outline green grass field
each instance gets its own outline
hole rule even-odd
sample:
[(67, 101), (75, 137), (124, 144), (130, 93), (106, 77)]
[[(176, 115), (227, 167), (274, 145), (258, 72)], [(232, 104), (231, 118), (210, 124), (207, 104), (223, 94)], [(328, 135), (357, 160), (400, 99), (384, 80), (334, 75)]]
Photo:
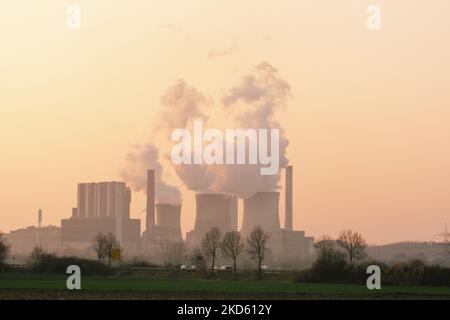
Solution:
[[(358, 297), (409, 296), (428, 296), (440, 298), (450, 298), (450, 288), (446, 287), (398, 287), (384, 286), (382, 290), (370, 291), (363, 285), (315, 284), (309, 284), (286, 282), (229, 281), (213, 280), (156, 280), (112, 278), (83, 278), (82, 283), (82, 292), (97, 292), (104, 293), (127, 292), (131, 294), (140, 292), (169, 293), (201, 293), (254, 294), (266, 294), (274, 297), (278, 294), (285, 296), (301, 294), (305, 295), (343, 297), (350, 296)], [(64, 277), (46, 276), (32, 277), (11, 276), (0, 276), (0, 290), (19, 290), (32, 292), (34, 288), (41, 291), (67, 291)]]

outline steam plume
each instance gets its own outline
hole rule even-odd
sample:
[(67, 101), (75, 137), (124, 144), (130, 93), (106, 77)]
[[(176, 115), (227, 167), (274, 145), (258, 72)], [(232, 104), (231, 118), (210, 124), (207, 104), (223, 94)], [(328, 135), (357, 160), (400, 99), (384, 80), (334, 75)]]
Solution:
[(203, 119), (207, 118), (201, 109), (201, 106), (207, 102), (206, 97), (195, 88), (186, 84), (185, 80), (179, 79), (174, 85), (168, 88), (161, 98), (161, 105), (164, 107), (161, 115), (163, 124), (167, 130), (171, 131), (177, 128), (185, 128), (190, 120), (199, 118)]
[(155, 174), (156, 200), (159, 203), (166, 203), (176, 205), (181, 204), (181, 192), (175, 187), (170, 185), (163, 181), (162, 177), (163, 169), (159, 159), (159, 152), (158, 148), (151, 144), (147, 144), (143, 146), (136, 145), (126, 156), (126, 163), (121, 172), (121, 177), (128, 182), (133, 190), (137, 192), (141, 191), (145, 193), (147, 184), (146, 179), (148, 169), (155, 169)]
[[(284, 168), (288, 163), (286, 152), (288, 142), (284, 131), (274, 117), (277, 110), (282, 107), (290, 96), (290, 87), (288, 83), (278, 76), (278, 70), (266, 62), (263, 62), (255, 67), (252, 73), (244, 76), (239, 84), (231, 88), (228, 93), (222, 99), (224, 111), (233, 112), (235, 120), (239, 128), (246, 129), (250, 128), (257, 129), (280, 129), (280, 168)], [(178, 165), (175, 172), (188, 188), (195, 191), (232, 193), (244, 198), (249, 197), (260, 191), (276, 191), (279, 187), (279, 174), (271, 176), (264, 176), (260, 174), (260, 165), (218, 165), (212, 166), (190, 165)], [(189, 113), (182, 116), (186, 118), (194, 118), (196, 113), (190, 113), (188, 108), (183, 109)], [(236, 142), (227, 141), (228, 144)]]

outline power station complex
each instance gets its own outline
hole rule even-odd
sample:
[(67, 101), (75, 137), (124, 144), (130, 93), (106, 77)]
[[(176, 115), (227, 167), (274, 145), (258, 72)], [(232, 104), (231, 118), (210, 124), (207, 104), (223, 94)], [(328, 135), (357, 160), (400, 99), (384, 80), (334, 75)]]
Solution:
[(189, 245), (198, 245), (206, 232), (214, 227), (218, 227), (224, 232), (234, 230), (239, 231), (244, 238), (247, 238), (256, 226), (260, 226), (262, 229), (270, 234), (270, 248), (274, 257), (287, 258), (303, 258), (313, 253), (314, 237), (305, 237), (305, 231), (293, 231), (293, 169), (291, 165), (286, 168), (285, 209), (285, 226), (281, 229), (279, 215), (279, 204), (280, 192), (258, 192), (253, 196), (243, 200), (243, 219), (241, 228), (238, 230), (238, 200), (236, 196), (225, 194), (196, 194), (196, 217), (195, 226), (193, 230), (187, 233), (186, 240)]
[[(60, 233), (61, 247), (80, 248), (88, 248), (98, 233), (111, 233), (115, 235), (126, 252), (134, 254), (151, 255), (160, 250), (165, 244), (183, 241), (180, 221), (181, 217), (181, 205), (155, 202), (155, 170), (147, 170), (147, 197), (145, 230), (141, 235), (141, 220), (130, 218), (131, 190), (122, 182), (79, 183), (77, 191), (77, 207), (72, 209), (72, 216), (68, 219), (62, 219), (60, 230), (52, 229), (54, 236)], [(196, 213), (194, 229), (186, 233), (186, 243), (189, 248), (199, 245), (206, 232), (217, 226), (223, 233), (234, 230), (240, 232), (244, 239), (249, 236), (251, 232), (256, 226), (260, 226), (263, 230), (270, 234), (270, 241), (271, 255), (276, 259), (302, 259), (313, 253), (314, 237), (305, 237), (305, 232), (293, 230), (293, 166), (288, 166), (285, 171), (285, 197), (284, 228), (280, 226), (279, 206), (280, 192), (259, 192), (249, 198), (243, 200), (243, 217), (240, 230), (238, 228), (238, 198), (231, 194), (207, 193), (196, 193)], [(33, 234), (28, 239), (46, 239), (42, 236), (37, 238), (36, 234), (46, 232), (45, 228), (33, 228)], [(24, 229), (19, 233), (15, 233), (16, 237), (28, 229)]]
[(136, 219), (130, 219), (131, 190), (122, 182), (103, 182), (99, 183), (84, 183), (78, 184), (77, 199), (77, 207), (72, 209), (72, 218), (61, 220), (61, 239), (63, 243), (90, 243), (100, 231), (105, 234), (110, 233), (114, 234), (121, 243), (125, 246), (139, 242), (140, 236), (140, 220)]

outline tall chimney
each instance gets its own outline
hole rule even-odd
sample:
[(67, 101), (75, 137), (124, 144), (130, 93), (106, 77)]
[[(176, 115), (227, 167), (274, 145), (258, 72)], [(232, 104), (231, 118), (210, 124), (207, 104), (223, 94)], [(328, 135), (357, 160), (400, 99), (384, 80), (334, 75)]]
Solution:
[(148, 232), (154, 228), (155, 224), (155, 172), (153, 169), (149, 169), (147, 173), (147, 196), (146, 219), (146, 231)]
[(38, 227), (41, 227), (42, 225), (42, 209), (39, 209), (38, 212)]
[(285, 194), (285, 230), (290, 231), (294, 230), (293, 229), (293, 168), (292, 166), (288, 166), (286, 167), (285, 178), (286, 187)]

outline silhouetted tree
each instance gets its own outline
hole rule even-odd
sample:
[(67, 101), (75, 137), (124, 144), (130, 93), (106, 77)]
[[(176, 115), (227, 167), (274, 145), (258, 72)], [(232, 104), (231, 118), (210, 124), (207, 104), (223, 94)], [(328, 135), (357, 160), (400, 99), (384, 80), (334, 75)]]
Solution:
[(108, 254), (107, 249), (107, 240), (106, 236), (102, 233), (98, 233), (94, 239), (93, 241), (92, 248), (96, 254), (97, 260), (100, 262), (102, 262)]
[(3, 233), (0, 232), (0, 266), (2, 266), (6, 260), (9, 254), (10, 250), (10, 246), (5, 238)]
[(263, 260), (265, 259), (268, 253), (270, 253), (270, 249), (268, 245), (270, 239), (270, 235), (263, 230), (260, 226), (256, 226), (253, 230), (250, 235), (247, 239), (247, 252), (252, 260), (257, 260), (258, 266), (258, 278), (261, 279), (261, 269)]
[(350, 271), (350, 266), (347, 261), (345, 254), (337, 249), (336, 247), (331, 247), (327, 246), (325, 250), (321, 250), (317, 252), (317, 258), (312, 267), (300, 273), (299, 282), (335, 283), (339, 283), (343, 281), (347, 278)]
[(315, 248), (318, 256), (326, 256), (332, 253), (336, 248), (336, 241), (335, 241), (330, 237), (328, 235), (324, 235), (317, 240), (314, 245)]
[(108, 261), (108, 265), (111, 266), (112, 254), (114, 249), (120, 249), (120, 243), (117, 239), (112, 233), (108, 233), (106, 236), (106, 242), (105, 247), (106, 245), (106, 250)]
[(98, 233), (93, 242), (93, 246), (92, 247), (96, 254), (98, 261), (103, 261), (106, 257), (108, 260), (108, 265), (111, 266), (112, 254), (114, 249), (120, 249), (120, 244), (116, 237), (111, 233), (106, 234)]
[(201, 242), (201, 248), (206, 257), (211, 258), (211, 275), (213, 275), (214, 271), (215, 262), (217, 251), (220, 245), (221, 239), (221, 230), (216, 227), (215, 227), (211, 229), (211, 230), (207, 232)]
[(237, 275), (237, 260), (238, 256), (242, 253), (244, 247), (244, 243), (242, 242), (240, 233), (236, 231), (226, 232), (221, 243), (221, 251), (224, 256), (233, 259), (233, 266), (234, 278), (236, 281)]
[(366, 242), (358, 232), (354, 232), (351, 230), (345, 230), (341, 232), (337, 241), (338, 246), (342, 248), (347, 256), (350, 264), (352, 264), (354, 260), (360, 260), (366, 258), (366, 250), (367, 246)]
[(199, 247), (192, 249), (192, 252), (189, 257), (190, 262), (203, 273), (204, 276), (208, 275), (207, 274), (207, 258), (204, 253), (200, 247)]
[(42, 261), (42, 258), (47, 254), (41, 247), (37, 246), (32, 250), (27, 260), (27, 265), (33, 269), (40, 265)]

